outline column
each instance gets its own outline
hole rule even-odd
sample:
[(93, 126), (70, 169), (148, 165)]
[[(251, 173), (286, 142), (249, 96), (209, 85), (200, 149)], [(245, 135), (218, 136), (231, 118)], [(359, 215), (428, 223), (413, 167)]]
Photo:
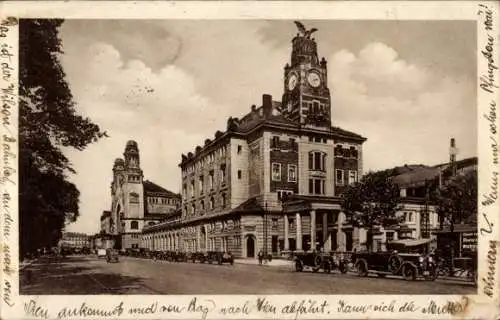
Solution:
[(296, 215), (296, 249), (297, 251), (301, 251), (302, 249), (302, 232), (301, 217), (300, 212), (297, 212)]
[(202, 251), (200, 249), (200, 244), (201, 246), (200, 242), (201, 232), (200, 228), (202, 227), (197, 227), (196, 232), (196, 250), (194, 251), (198, 252)]
[(311, 250), (315, 250), (316, 248), (316, 212), (315, 210), (311, 210), (310, 213), (310, 218), (311, 216), (310, 222), (311, 226), (311, 230), (310, 234), (311, 238)]
[(340, 218), (340, 211), (338, 211), (337, 214), (337, 246), (340, 252), (341, 251), (345, 251), (344, 238), (343, 239), (342, 221)]
[(323, 213), (323, 231), (324, 247), (324, 251), (327, 252), (331, 251), (332, 249), (331, 234), (328, 230), (328, 214), (332, 214), (327, 211)]
[(207, 225), (205, 225), (205, 252), (209, 251), (209, 245), (208, 230)]
[(286, 213), (283, 218), (284, 220), (284, 249), (285, 251), (289, 251), (289, 221), (288, 216)]

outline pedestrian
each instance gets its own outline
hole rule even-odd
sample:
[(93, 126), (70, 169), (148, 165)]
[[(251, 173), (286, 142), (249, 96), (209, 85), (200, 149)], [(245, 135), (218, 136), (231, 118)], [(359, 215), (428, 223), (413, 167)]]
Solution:
[(263, 253), (261, 249), (258, 254), (259, 265), (262, 265), (263, 259)]

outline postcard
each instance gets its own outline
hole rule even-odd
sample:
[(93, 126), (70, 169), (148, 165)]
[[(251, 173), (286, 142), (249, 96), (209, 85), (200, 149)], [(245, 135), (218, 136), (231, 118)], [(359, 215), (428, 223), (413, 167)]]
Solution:
[(497, 2), (462, 1), (234, 2), (121, 2), (113, 1), (39, 2), (5, 1), (0, 9), (1, 119), (1, 223), (2, 232), (1, 315), (3, 319), (437, 319), (499, 319), (499, 166), (498, 161), (499, 7)]

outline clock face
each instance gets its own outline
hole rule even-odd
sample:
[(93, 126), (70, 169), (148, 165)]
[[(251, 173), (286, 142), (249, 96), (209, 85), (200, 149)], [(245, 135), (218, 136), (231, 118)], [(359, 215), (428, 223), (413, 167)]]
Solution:
[(321, 82), (321, 80), (319, 74), (316, 72), (310, 72), (307, 78), (309, 83), (312, 87), (316, 87), (320, 86)]
[(297, 74), (293, 73), (289, 75), (288, 80), (288, 88), (289, 90), (293, 90), (296, 87), (298, 80)]

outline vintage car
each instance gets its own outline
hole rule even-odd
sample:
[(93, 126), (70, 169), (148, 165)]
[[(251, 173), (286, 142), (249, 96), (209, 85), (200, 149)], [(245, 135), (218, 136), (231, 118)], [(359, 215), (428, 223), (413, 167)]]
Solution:
[(210, 264), (215, 263), (219, 263), (217, 264), (221, 265), (224, 263), (228, 263), (232, 265), (234, 262), (234, 258), (231, 252), (210, 251), (208, 251), (205, 255), (204, 259), (206, 259), (202, 262), (206, 261)]
[(191, 253), (187, 253), (186, 256), (187, 261), (189, 261), (193, 263), (198, 262), (203, 263), (207, 260), (208, 256), (206, 253), (200, 252), (189, 252)]
[(119, 254), (117, 250), (113, 249), (107, 249), (106, 252), (106, 262), (111, 263), (119, 262)]
[[(415, 253), (413, 249), (416, 246), (421, 246), (427, 239), (419, 240), (407, 240), (399, 242), (402, 246), (403, 252), (391, 249), (392, 250), (381, 252), (360, 252), (352, 254), (352, 260), (359, 276), (366, 276), (370, 273), (374, 273), (381, 277), (388, 275), (402, 276), (406, 280), (415, 280), (420, 277), (433, 282), (437, 276), (437, 266), (433, 256), (427, 253)], [(404, 250), (405, 246), (409, 250)]]
[(295, 252), (294, 257), (295, 270), (298, 272), (302, 272), (306, 268), (311, 268), (313, 272), (318, 272), (321, 268), (325, 273), (329, 273), (333, 270), (338, 269), (342, 273), (346, 273), (348, 270), (348, 261), (341, 259), (335, 259), (334, 255), (330, 253), (325, 253), (314, 251), (310, 252), (296, 253)]

